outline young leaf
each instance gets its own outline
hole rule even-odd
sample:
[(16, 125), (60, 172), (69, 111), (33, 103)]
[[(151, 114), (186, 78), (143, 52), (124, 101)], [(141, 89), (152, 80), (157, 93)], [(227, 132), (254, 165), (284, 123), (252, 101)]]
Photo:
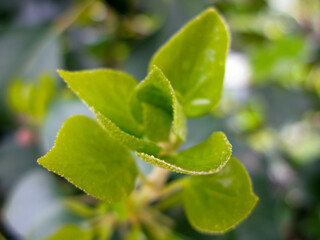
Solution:
[(243, 165), (235, 158), (232, 156), (227, 165), (219, 173), (205, 176), (193, 176), (186, 183), (183, 190), (184, 200), (184, 205), (187, 217), (193, 227), (201, 231), (213, 233), (222, 233), (234, 227), (248, 216), (258, 201), (258, 197), (253, 193), (250, 179)]
[(129, 148), (138, 152), (142, 152), (157, 156), (160, 152), (161, 151), (161, 147), (160, 147), (155, 144), (151, 142), (148, 142), (140, 138), (138, 138), (123, 131), (107, 118), (105, 116), (93, 109), (94, 112), (98, 122), (107, 133), (116, 140), (120, 142)]
[(136, 136), (142, 136), (141, 128), (131, 115), (129, 103), (130, 96), (137, 84), (136, 80), (128, 74), (108, 69), (101, 69), (97, 70), (71, 72), (59, 70), (59, 73), (69, 86), (78, 96), (80, 98), (85, 101), (90, 108), (93, 108), (109, 119), (123, 131)]
[(143, 103), (143, 112), (145, 132), (145, 136), (149, 139), (154, 142), (165, 142), (169, 141), (169, 137), (171, 128), (172, 118), (167, 112), (162, 109), (152, 105), (145, 103)]
[(57, 136), (55, 144), (51, 151), (37, 161), (38, 163), (48, 169), (64, 177), (69, 181), (87, 193), (97, 198), (110, 202), (119, 202), (126, 198), (133, 189), (137, 172), (134, 161), (129, 152), (110, 137), (106, 133), (99, 125), (99, 124), (90, 118), (83, 116), (73, 116), (66, 121)]
[[(154, 66), (144, 81), (141, 82), (136, 89), (134, 95), (137, 95), (132, 97), (134, 103), (139, 104), (142, 104), (138, 101), (150, 104), (155, 106), (168, 112), (173, 119), (172, 128), (174, 134), (184, 141), (186, 137), (186, 122), (182, 107), (179, 103), (174, 90), (166, 77), (158, 67)], [(140, 107), (135, 105), (133, 109), (143, 114), (142, 105)], [(135, 100), (137, 99), (140, 101)]]
[(216, 132), (210, 136), (207, 140), (189, 149), (183, 151), (176, 154), (165, 157), (162, 159), (157, 158), (144, 153), (137, 153), (138, 156), (150, 164), (154, 165), (177, 172), (182, 173), (193, 175), (206, 175), (218, 172), (224, 167), (230, 158), (232, 151), (231, 146), (224, 133), (220, 132)]
[(155, 64), (159, 67), (171, 83), (174, 89), (181, 94), (181, 102), (184, 108), (186, 115), (190, 117), (195, 117), (203, 115), (211, 111), (216, 106), (220, 99), (223, 85), (225, 62), (227, 52), (229, 44), (229, 35), (224, 21), (214, 9), (210, 8), (199, 16), (192, 20), (167, 42), (153, 57), (150, 64), (150, 70)]
[(75, 225), (67, 225), (63, 227), (57, 232), (51, 236), (44, 239), (45, 240), (68, 240), (72, 239), (83, 240), (91, 240), (93, 239), (93, 235), (92, 231), (88, 230), (86, 231)]

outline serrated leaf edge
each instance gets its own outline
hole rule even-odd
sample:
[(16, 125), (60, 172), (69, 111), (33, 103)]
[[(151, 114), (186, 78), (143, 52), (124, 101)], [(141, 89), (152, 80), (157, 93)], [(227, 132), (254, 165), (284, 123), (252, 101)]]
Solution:
[[(99, 112), (97, 111), (93, 108), (91, 108), (93, 112), (96, 117), (97, 121), (102, 128), (106, 132), (117, 141), (123, 145), (128, 148), (139, 152), (143, 152), (143, 150), (137, 150), (137, 145), (140, 147), (140, 145), (144, 145), (149, 147), (152, 148), (152, 152), (156, 155), (160, 153), (162, 149), (161, 147), (151, 142), (144, 141), (143, 139), (140, 139), (130, 134), (123, 131), (115, 124), (109, 119)], [(112, 126), (113, 129), (108, 129), (102, 121), (105, 121)], [(117, 135), (123, 136), (120, 138)], [(132, 143), (134, 143), (138, 144), (136, 145)]]
[[(87, 116), (79, 115), (75, 115), (70, 117), (64, 122), (64, 123), (58, 132), (56, 136), (55, 141), (53, 146), (46, 154), (41, 157), (37, 159), (37, 163), (41, 166), (45, 168), (45, 169), (58, 175), (62, 177), (69, 182), (74, 186), (85, 193), (89, 196), (96, 198), (102, 201), (109, 202), (109, 203), (120, 202), (119, 200), (116, 200), (112, 198), (108, 198), (108, 199), (99, 194), (90, 194), (87, 190), (83, 189), (76, 184), (74, 182), (71, 178), (68, 178), (64, 176), (64, 174), (56, 172), (58, 171), (54, 169), (48, 169), (45, 165), (47, 164), (43, 164), (41, 163), (45, 158), (48, 154), (52, 154), (55, 150), (56, 149), (57, 141), (61, 133), (63, 128), (65, 127), (65, 123), (69, 120), (73, 118), (79, 117), (85, 117)], [(131, 192), (127, 194), (125, 194), (127, 198), (131, 193)], [(94, 121), (94, 119), (91, 120)], [(125, 193), (127, 192), (125, 191), (124, 191)]]
[[(223, 169), (230, 159), (232, 155), (232, 151), (229, 156), (228, 156), (226, 161), (222, 162), (217, 168), (207, 171), (193, 171), (184, 169), (175, 165), (169, 163), (152, 155), (146, 154), (147, 153), (136, 152), (136, 155), (141, 158), (145, 161), (153, 165), (167, 169), (173, 171), (173, 172), (182, 173), (190, 175), (209, 175), (217, 173)], [(223, 133), (225, 139), (230, 150), (232, 150), (232, 146), (223, 132), (215, 132), (218, 133)]]

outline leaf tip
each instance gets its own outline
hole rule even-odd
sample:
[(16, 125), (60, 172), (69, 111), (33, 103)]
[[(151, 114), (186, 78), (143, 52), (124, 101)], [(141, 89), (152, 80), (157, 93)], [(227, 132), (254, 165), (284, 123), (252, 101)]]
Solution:
[(209, 7), (199, 15), (199, 18), (206, 17), (210, 17), (210, 16), (218, 19), (224, 26), (227, 40), (228, 44), (227, 51), (229, 50), (230, 46), (230, 40), (231, 32), (229, 26), (227, 22), (223, 16), (217, 9), (213, 7)]
[(157, 65), (153, 64), (150, 66), (150, 70), (152, 71), (156, 69), (157, 70), (161, 71), (159, 67)]
[(258, 196), (257, 196), (253, 191), (252, 189), (252, 193), (254, 201), (254, 202), (252, 210), (253, 210), (259, 201), (260, 200)]
[(211, 13), (217, 13), (217, 11), (214, 7), (210, 7), (208, 8), (204, 11), (204, 15), (206, 13), (210, 14)]
[(62, 79), (67, 83), (67, 82), (66, 78), (68, 73), (70, 73), (70, 72), (65, 70), (59, 69), (57, 69), (57, 72)]
[(37, 159), (37, 161), (38, 165), (43, 166), (42, 162), (44, 157), (41, 157)]
[(68, 71), (62, 69), (58, 69), (56, 70), (57, 72), (60, 76), (64, 73)]
[(47, 163), (48, 165), (48, 161), (45, 160), (47, 160), (46, 157), (48, 153), (47, 154), (37, 159), (37, 164), (42, 167), (49, 171), (53, 171), (49, 169)]

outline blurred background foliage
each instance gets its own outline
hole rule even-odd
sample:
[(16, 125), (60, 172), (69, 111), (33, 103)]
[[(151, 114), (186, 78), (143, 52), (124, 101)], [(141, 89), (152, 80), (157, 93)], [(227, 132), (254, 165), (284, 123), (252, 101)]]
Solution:
[[(320, 46), (320, 0), (113, 0), (0, 0), (0, 234), (9, 239), (49, 239), (56, 231), (59, 237), (66, 230), (79, 235), (78, 226), (86, 227), (94, 217), (111, 210), (124, 222), (126, 218), (123, 206), (101, 204), (97, 207), (91, 208), (95, 203), (92, 199), (84, 198), (82, 193), (63, 180), (37, 165), (36, 160), (53, 146), (56, 133), (67, 118), (76, 114), (92, 116), (82, 102), (76, 99), (56, 73), (59, 68), (71, 70), (106, 67), (127, 71), (140, 80), (146, 75), (148, 61), (157, 48), (188, 20), (209, 6), (217, 8), (229, 23), (232, 36), (232, 44), (226, 66), (225, 87), (222, 99), (217, 109), (208, 116), (188, 120), (188, 141), (180, 148), (186, 148), (206, 139), (213, 131), (224, 130), (233, 146), (234, 155), (244, 163), (251, 175), (255, 191), (260, 198), (258, 205), (250, 217), (233, 230), (224, 235), (212, 236), (197, 232), (189, 225), (180, 205), (165, 212), (172, 220), (166, 220), (174, 234), (161, 239), (218, 239), (233, 240), (320, 239)], [(121, 228), (113, 233), (107, 219), (95, 227), (101, 238), (120, 239), (126, 231)], [(140, 227), (134, 227), (126, 239), (147, 239)], [(138, 162), (141, 171), (149, 173), (151, 166)], [(84, 232), (77, 239), (91, 239), (89, 234)], [(157, 232), (165, 232), (165, 229), (152, 229)], [(165, 203), (174, 206), (174, 201)]]

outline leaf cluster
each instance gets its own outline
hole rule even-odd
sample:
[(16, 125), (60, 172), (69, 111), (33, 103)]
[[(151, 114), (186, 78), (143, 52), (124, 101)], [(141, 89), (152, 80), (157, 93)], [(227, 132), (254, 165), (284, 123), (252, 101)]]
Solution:
[(83, 100), (94, 113), (96, 120), (83, 116), (73, 116), (66, 121), (57, 136), (55, 145), (50, 152), (38, 160), (39, 164), (63, 177), (90, 195), (104, 201), (113, 203), (126, 201), (135, 187), (138, 172), (132, 153), (156, 167), (186, 175), (181, 185), (184, 207), (188, 218), (193, 227), (201, 231), (216, 233), (225, 232), (247, 217), (257, 203), (257, 198), (253, 192), (249, 176), (240, 162), (232, 156), (231, 145), (223, 132), (215, 132), (204, 142), (183, 151), (175, 150), (187, 139), (186, 118), (197, 117), (210, 113), (216, 106), (220, 100), (223, 84), (225, 62), (229, 44), (229, 33), (225, 22), (214, 9), (208, 9), (191, 21), (158, 50), (151, 60), (148, 75), (140, 83), (129, 74), (109, 69), (103, 69), (72, 72), (60, 70), (59, 73), (76, 95)]

